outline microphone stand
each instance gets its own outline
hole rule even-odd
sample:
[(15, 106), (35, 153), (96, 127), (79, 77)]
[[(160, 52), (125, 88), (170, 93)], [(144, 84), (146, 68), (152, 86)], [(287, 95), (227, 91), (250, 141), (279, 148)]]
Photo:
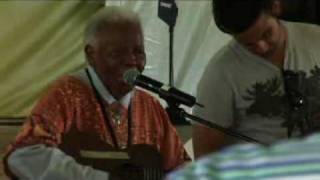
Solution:
[(173, 50), (174, 32), (174, 28), (178, 14), (178, 8), (176, 4), (175, 0), (159, 0), (158, 5), (158, 14), (159, 18), (165, 22), (169, 27), (169, 84), (170, 86), (174, 86), (174, 71), (173, 54)]
[[(263, 144), (252, 138), (242, 135), (229, 129), (224, 128), (218, 125), (189, 114), (185, 112), (182, 108), (179, 108), (179, 103), (172, 101), (170, 101), (166, 94), (159, 92), (160, 97), (166, 100), (168, 106), (166, 109), (169, 115), (171, 120), (174, 125), (183, 125), (190, 124), (186, 117), (212, 128), (218, 129), (226, 134), (242, 139), (249, 142), (254, 142)], [(174, 87), (174, 70), (173, 55), (174, 33), (174, 28), (178, 14), (178, 8), (176, 4), (175, 0), (159, 0), (158, 5), (158, 14), (159, 18), (163, 20), (169, 27), (169, 85)], [(153, 87), (148, 87), (151, 88)]]
[(308, 118), (307, 110), (308, 104), (307, 98), (298, 92), (294, 91), (290, 91), (286, 93), (288, 93), (289, 101), (289, 108), (288, 119), (284, 124), (286, 128), (287, 126), (288, 132), (288, 137), (291, 137), (293, 132), (296, 127), (299, 128), (300, 134), (300, 136), (305, 136), (315, 131), (315, 126), (312, 121)]
[(181, 122), (182, 119), (184, 122), (189, 122), (191, 121), (186, 119), (190, 119), (201, 124), (210, 128), (216, 129), (226, 134), (236, 138), (241, 139), (247, 142), (251, 142), (260, 144), (265, 145), (267, 145), (253, 138), (246, 136), (235, 131), (227, 128), (225, 128), (219, 125), (209, 121), (196, 116), (192, 115), (188, 113), (183, 109), (179, 107), (179, 103), (173, 102), (169, 100), (165, 99), (168, 105), (168, 106), (166, 109), (168, 113), (171, 120), (174, 121), (180, 120), (179, 121)]
[(300, 72), (296, 72), (288, 70), (284, 71), (283, 72), (283, 76), (285, 88), (285, 91), (287, 95), (286, 100), (289, 106), (287, 120), (283, 124), (287, 129), (287, 134), (289, 138), (292, 136), (293, 131), (297, 128), (298, 128), (300, 132), (300, 136), (304, 136), (309, 134), (316, 130), (313, 122), (309, 119), (308, 114), (308, 107), (309, 105), (307, 97), (306, 98), (304, 94), (305, 84), (302, 83), (305, 81), (305, 74)]
[(174, 70), (173, 53), (173, 49), (174, 33), (174, 26), (170, 26), (169, 29), (169, 84), (170, 86), (174, 86)]

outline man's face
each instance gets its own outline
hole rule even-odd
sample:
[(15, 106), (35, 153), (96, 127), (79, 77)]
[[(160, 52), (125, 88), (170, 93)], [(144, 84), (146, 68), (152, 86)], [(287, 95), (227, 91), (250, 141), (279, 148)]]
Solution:
[(234, 36), (236, 40), (251, 52), (257, 55), (268, 59), (272, 58), (275, 52), (284, 46), (285, 40), (285, 31), (283, 27), (279, 22), (278, 19), (274, 18), (273, 16), (269, 15), (263, 13), (257, 20), (254, 25), (244, 32)]
[(115, 97), (119, 92), (120, 96), (126, 93), (132, 89), (128, 84), (124, 82), (123, 75), (128, 69), (135, 68), (141, 72), (143, 71), (146, 62), (145, 57), (144, 45), (143, 40), (143, 36), (141, 28), (138, 24), (130, 23), (123, 23), (121, 24), (114, 24), (113, 28), (103, 31), (98, 37), (98, 45), (94, 47), (93, 56), (92, 60), (88, 60), (94, 68), (104, 84), (111, 92)]

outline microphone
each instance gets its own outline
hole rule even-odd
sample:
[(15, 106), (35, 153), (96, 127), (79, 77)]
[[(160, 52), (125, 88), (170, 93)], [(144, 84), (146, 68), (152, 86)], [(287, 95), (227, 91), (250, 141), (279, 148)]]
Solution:
[(196, 102), (196, 98), (177, 89), (176, 88), (165, 85), (162, 83), (149, 77), (142, 75), (138, 70), (134, 69), (129, 69), (124, 73), (123, 77), (125, 81), (125, 82), (132, 86), (136, 85), (137, 86), (141, 87), (157, 94), (168, 102), (172, 103), (176, 103), (183, 104), (187, 106), (191, 107), (196, 104), (202, 107), (204, 106)]
[(170, 26), (175, 26), (176, 23), (176, 19), (178, 15), (178, 8), (175, 2), (175, 0), (159, 0), (158, 5), (158, 17)]

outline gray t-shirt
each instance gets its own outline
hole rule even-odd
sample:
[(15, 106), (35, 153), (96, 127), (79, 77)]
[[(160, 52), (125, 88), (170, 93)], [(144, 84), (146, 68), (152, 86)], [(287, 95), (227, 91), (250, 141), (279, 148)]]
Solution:
[[(199, 83), (197, 99), (200, 103), (204, 104), (206, 108), (194, 108), (194, 114), (224, 127), (231, 128), (240, 133), (258, 140), (264, 143), (270, 143), (280, 139), (287, 138), (287, 129), (281, 125), (288, 118), (288, 106), (285, 106), (286, 100), (284, 84), (282, 74), (282, 70), (266, 60), (251, 53), (233, 39), (228, 44), (219, 51), (210, 61)], [(320, 27), (301, 23), (282, 22), (288, 31), (288, 39), (286, 51), (286, 55), (283, 69), (301, 72), (304, 84), (308, 84), (309, 90), (304, 92), (312, 96), (312, 100), (320, 102), (320, 87), (315, 85), (320, 84), (320, 47)], [(317, 107), (313, 107), (314, 113), (320, 113), (320, 104), (319, 102)], [(310, 88), (313, 91), (319, 93), (310, 93)]]

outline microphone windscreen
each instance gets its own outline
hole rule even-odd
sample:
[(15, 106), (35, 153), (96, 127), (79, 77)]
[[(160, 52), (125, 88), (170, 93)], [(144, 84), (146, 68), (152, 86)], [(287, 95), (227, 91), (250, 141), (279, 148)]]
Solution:
[(135, 84), (135, 82), (137, 78), (140, 74), (140, 72), (136, 69), (131, 69), (127, 70), (123, 75), (123, 78), (125, 82), (132, 86), (136, 85)]

